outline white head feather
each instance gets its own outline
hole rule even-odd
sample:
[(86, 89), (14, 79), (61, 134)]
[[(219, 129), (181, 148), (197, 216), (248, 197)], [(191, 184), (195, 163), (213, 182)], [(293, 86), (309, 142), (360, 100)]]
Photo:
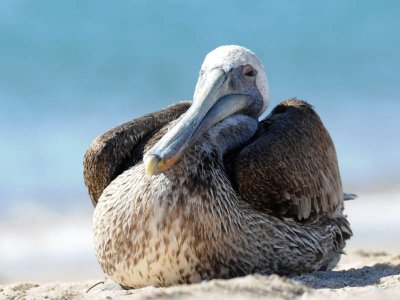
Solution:
[(216, 68), (220, 68), (226, 72), (230, 71), (233, 67), (234, 68), (245, 65), (251, 65), (257, 72), (256, 84), (259, 91), (263, 99), (264, 104), (260, 114), (265, 111), (269, 103), (269, 94), (268, 83), (265, 71), (263, 66), (261, 62), (255, 54), (250, 50), (244, 47), (236, 45), (224, 45), (226, 46), (221, 46), (208, 53), (202, 65), (200, 72), (204, 72), (209, 71)]

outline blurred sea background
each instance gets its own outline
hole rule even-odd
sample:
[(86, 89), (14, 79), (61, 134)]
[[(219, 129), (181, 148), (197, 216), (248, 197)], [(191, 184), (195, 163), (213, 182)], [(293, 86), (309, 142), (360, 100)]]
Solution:
[(400, 118), (400, 1), (275, 1), (114, 1), (19, 1), (3, 0), (0, 5), (0, 283), (25, 280), (42, 281), (77, 280), (102, 276), (94, 256), (91, 230), (92, 206), (83, 183), (82, 172), (82, 157), (90, 142), (98, 135), (114, 126), (181, 100), (191, 99), (201, 64), (206, 54), (219, 45), (238, 44), (252, 49), (264, 63), (270, 84), (270, 109), (286, 98), (296, 96), (313, 104), (335, 142), (345, 192), (358, 193), (359, 199), (346, 203), (346, 211), (355, 233), (347, 249), (400, 251)]

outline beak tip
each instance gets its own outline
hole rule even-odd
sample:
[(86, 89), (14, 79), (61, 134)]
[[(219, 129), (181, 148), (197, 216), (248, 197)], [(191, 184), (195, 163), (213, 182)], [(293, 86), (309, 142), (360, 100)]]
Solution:
[(144, 162), (146, 169), (146, 171), (147, 175), (152, 176), (157, 174), (157, 172), (158, 168), (157, 168), (160, 161), (161, 160), (159, 156), (152, 154), (146, 154), (144, 158)]

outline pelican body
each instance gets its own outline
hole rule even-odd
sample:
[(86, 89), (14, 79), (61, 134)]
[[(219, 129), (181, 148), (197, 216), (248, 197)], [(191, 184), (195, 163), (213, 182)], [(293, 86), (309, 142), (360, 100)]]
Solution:
[(84, 179), (95, 208), (93, 220), (96, 256), (104, 272), (118, 283), (126, 287), (165, 286), (181, 283), (192, 283), (207, 279), (235, 277), (254, 273), (291, 275), (331, 269), (337, 264), (347, 239), (353, 234), (343, 212), (343, 194), (334, 145), (319, 117), (310, 105), (303, 101), (292, 99), (282, 102), (262, 122), (257, 120), (268, 105), (268, 87), (264, 67), (252, 51), (239, 46), (222, 46), (208, 53), (202, 66), (192, 102), (182, 102), (114, 128), (95, 139), (85, 154), (84, 163)]

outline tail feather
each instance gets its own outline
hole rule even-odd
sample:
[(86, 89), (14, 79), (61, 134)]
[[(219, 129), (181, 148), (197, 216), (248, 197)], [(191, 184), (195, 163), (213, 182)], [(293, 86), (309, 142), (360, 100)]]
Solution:
[(349, 200), (353, 200), (357, 198), (358, 196), (356, 194), (348, 193), (343, 193), (343, 200), (345, 201)]

